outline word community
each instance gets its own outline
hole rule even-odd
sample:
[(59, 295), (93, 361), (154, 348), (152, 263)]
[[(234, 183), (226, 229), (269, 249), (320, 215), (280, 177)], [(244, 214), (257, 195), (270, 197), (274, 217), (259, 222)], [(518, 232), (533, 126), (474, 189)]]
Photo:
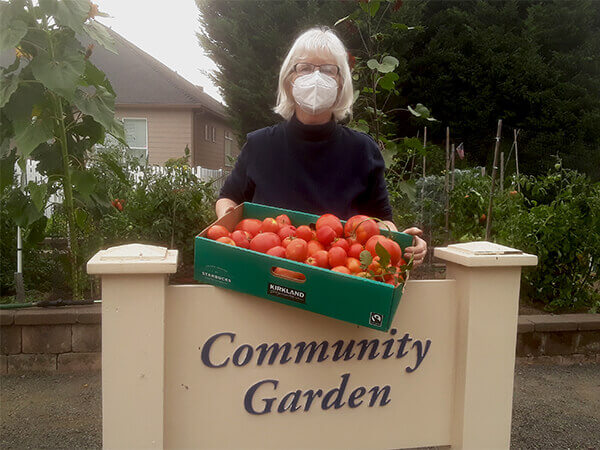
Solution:
[[(403, 368), (409, 374), (417, 370), (430, 350), (431, 340), (416, 340), (407, 333), (396, 339), (397, 329), (390, 329), (391, 338), (384, 340), (375, 339), (358, 341), (352, 340), (347, 341), (339, 340), (331, 344), (327, 341), (316, 342), (280, 343), (265, 343), (255, 346), (248, 344), (236, 344), (236, 333), (230, 332), (216, 333), (207, 340), (201, 348), (201, 359), (204, 365), (210, 368), (223, 368), (228, 366), (243, 367), (252, 364), (259, 366), (268, 365), (303, 364), (357, 360), (393, 359), (400, 360), (412, 354), (414, 358), (406, 358), (412, 361)], [(280, 400), (275, 397), (280, 380), (272, 379), (259, 380), (247, 390), (243, 400), (244, 407), (247, 412), (254, 415), (261, 415), (273, 412), (281, 413), (285, 412), (308, 411), (313, 407), (319, 407), (323, 410), (334, 410), (344, 407), (354, 408), (364, 405), (369, 407), (378, 406), (385, 406), (391, 402), (391, 386), (374, 386), (370, 388), (359, 386), (352, 389), (347, 387), (351, 373), (344, 373), (338, 386), (326, 391), (319, 389), (296, 390), (286, 393)]]

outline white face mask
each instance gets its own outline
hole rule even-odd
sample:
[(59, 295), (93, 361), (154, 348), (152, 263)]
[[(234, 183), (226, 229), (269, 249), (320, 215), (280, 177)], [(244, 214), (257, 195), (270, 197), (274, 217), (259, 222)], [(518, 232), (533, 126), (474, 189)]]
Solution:
[(330, 108), (336, 101), (338, 90), (337, 80), (329, 76), (323, 75), (316, 69), (313, 73), (298, 77), (292, 84), (293, 87), (292, 92), (295, 102), (306, 112), (310, 114), (315, 115), (323, 112)]

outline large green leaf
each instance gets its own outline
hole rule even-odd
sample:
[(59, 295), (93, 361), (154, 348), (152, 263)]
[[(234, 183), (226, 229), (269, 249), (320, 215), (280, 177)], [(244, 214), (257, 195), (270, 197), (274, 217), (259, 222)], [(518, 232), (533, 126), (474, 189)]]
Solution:
[(74, 213), (75, 219), (75, 221), (78, 227), (82, 230), (84, 230), (88, 221), (89, 215), (85, 210), (81, 208), (77, 208)]
[(17, 91), (6, 105), (4, 109), (5, 114), (13, 121), (26, 121), (31, 119), (33, 110), (36, 105), (42, 110), (43, 105), (47, 100), (45, 96), (43, 87), (38, 83), (32, 83), (24, 82), (19, 85)]
[(105, 88), (102, 86), (93, 87), (91, 86), (87, 88), (78, 87), (75, 93), (74, 104), (80, 111), (93, 117), (95, 121), (103, 125), (108, 132), (124, 142), (125, 138), (124, 134), (123, 125), (119, 121), (114, 118), (114, 96)]
[(87, 18), (91, 7), (91, 2), (88, 0), (63, 0), (57, 3), (55, 18), (59, 25), (68, 26), (77, 33), (83, 32), (83, 25)]
[(92, 21), (88, 23), (85, 23), (83, 27), (88, 36), (102, 45), (106, 49), (110, 51), (115, 54), (118, 54), (114, 39), (109, 33), (107, 28), (102, 24), (96, 21)]
[(54, 59), (45, 53), (41, 53), (34, 57), (30, 64), (33, 74), (36, 79), (44, 84), (47, 88), (71, 101), (72, 101), (78, 82), (84, 71), (85, 66), (85, 62), (82, 55), (75, 52), (68, 52)]
[(17, 89), (19, 84), (19, 78), (18, 74), (10, 75), (5, 75), (3, 74), (0, 79), (0, 108), (5, 106), (4, 105), (8, 102), (10, 98)]
[(15, 141), (19, 155), (25, 158), (37, 147), (41, 144), (49, 140), (53, 137), (53, 132), (52, 123), (50, 119), (46, 117), (37, 117), (29, 121), (25, 120), (14, 122), (15, 134)]
[(394, 57), (387, 55), (389, 56), (385, 56), (382, 60), (382, 63), (378, 65), (377, 70), (382, 73), (386, 73), (393, 72), (399, 64), (399, 61)]
[(100, 85), (106, 88), (112, 95), (116, 97), (116, 94), (112, 86), (105, 73), (99, 69), (93, 64), (88, 60), (86, 60), (86, 65), (84, 73), (84, 84), (91, 85), (95, 86)]
[(379, 9), (380, 7), (380, 1), (378, 0), (371, 0), (366, 3), (362, 2), (359, 4), (362, 9), (368, 14), (372, 17), (374, 17)]
[(378, 61), (374, 59), (371, 59), (367, 61), (367, 65), (370, 69), (374, 70), (378, 68), (379, 66), (379, 65)]
[(83, 171), (72, 169), (71, 178), (72, 183), (76, 191), (80, 194), (87, 199), (96, 187), (97, 181), (93, 174), (87, 171)]
[(25, 196), (21, 190), (16, 189), (16, 190), (11, 191), (10, 195), (4, 205), (10, 216), (18, 226), (27, 227), (43, 216), (42, 212), (36, 208), (29, 198)]
[(0, 52), (4, 52), (13, 48), (16, 47), (27, 32), (27, 24), (13, 15), (13, 8), (10, 3), (0, 2)]
[(0, 158), (0, 193), (2, 193), (5, 188), (13, 184), (15, 176), (14, 166), (16, 159), (15, 152), (12, 152), (4, 157)]
[(389, 72), (379, 79), (379, 83), (378, 83), (381, 88), (389, 91), (390, 90), (394, 89), (395, 85), (395, 82), (399, 79), (399, 75), (393, 72)]
[(27, 186), (30, 194), (31, 199), (34, 205), (38, 210), (43, 211), (46, 203), (47, 186), (45, 183), (37, 184), (33, 182), (29, 182)]

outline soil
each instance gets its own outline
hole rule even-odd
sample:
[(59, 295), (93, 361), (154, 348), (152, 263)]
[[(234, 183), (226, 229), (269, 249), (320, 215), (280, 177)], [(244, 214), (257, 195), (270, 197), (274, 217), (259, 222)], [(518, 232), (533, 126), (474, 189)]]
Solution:
[[(31, 374), (21, 376), (11, 375), (0, 377), (0, 448), (6, 449), (71, 448), (101, 449), (102, 442), (101, 375), (96, 372), (75, 375)], [(518, 365), (515, 372), (515, 379), (511, 449), (549, 449), (564, 448), (593, 449), (600, 448), (600, 363), (568, 366), (537, 365), (527, 366)]]

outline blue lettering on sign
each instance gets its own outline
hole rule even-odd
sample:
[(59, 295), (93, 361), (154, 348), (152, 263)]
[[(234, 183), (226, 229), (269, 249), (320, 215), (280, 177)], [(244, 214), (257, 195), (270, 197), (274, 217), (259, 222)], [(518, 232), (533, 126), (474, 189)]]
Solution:
[[(279, 400), (276, 394), (279, 381), (271, 379), (261, 380), (249, 388), (244, 397), (244, 407), (247, 412), (254, 415), (264, 415), (275, 411), (278, 413), (303, 411), (308, 412), (314, 403), (319, 404), (322, 410), (339, 409), (347, 404), (351, 408), (355, 408), (363, 404), (363, 400), (356, 401), (367, 393), (367, 389), (361, 385), (346, 395), (350, 374), (346, 373), (341, 376), (341, 381), (338, 387), (334, 387), (325, 393), (320, 389), (314, 391), (310, 389), (306, 391), (297, 390), (287, 393)], [(387, 385), (382, 388), (375, 386), (368, 390), (370, 397), (368, 401), (368, 407), (388, 405), (391, 401), (391, 387)], [(320, 398), (320, 402), (315, 402), (316, 398)]]
[[(236, 344), (236, 332), (222, 332), (209, 337), (201, 348), (201, 363), (210, 368), (225, 368), (231, 362), (234, 367), (273, 365), (320, 363), (329, 360), (334, 362), (351, 360), (368, 361), (379, 359), (402, 360), (410, 354), (414, 355), (414, 366), (411, 362), (403, 368), (408, 373), (413, 373), (420, 367), (430, 350), (432, 341), (415, 339), (408, 333), (403, 334), (401, 338), (396, 339), (397, 329), (391, 329), (389, 334), (393, 337), (383, 341), (376, 339), (356, 341), (352, 340), (347, 341), (339, 340), (331, 345), (328, 340), (291, 343), (262, 343), (255, 347), (249, 344)], [(344, 407), (355, 408), (364, 405), (371, 407), (388, 405), (391, 401), (391, 389), (390, 385), (370, 387), (358, 386), (349, 392), (350, 373), (344, 373), (339, 384), (326, 392), (321, 389), (296, 390), (286, 393), (281, 398), (277, 397), (278, 380), (268, 379), (259, 381), (249, 388), (244, 397), (244, 407), (247, 412), (254, 415), (262, 415), (276, 411), (277, 413), (302, 411), (307, 412), (318, 405), (323, 410), (339, 409)], [(218, 343), (220, 351), (218, 353), (212, 348)]]

